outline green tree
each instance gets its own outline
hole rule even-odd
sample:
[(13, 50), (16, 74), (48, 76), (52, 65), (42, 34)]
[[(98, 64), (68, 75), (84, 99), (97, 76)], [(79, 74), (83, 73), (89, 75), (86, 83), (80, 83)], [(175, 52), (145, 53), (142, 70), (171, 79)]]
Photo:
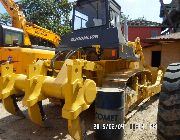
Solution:
[(70, 31), (70, 13), (72, 9), (72, 7), (70, 3), (68, 3), (68, 0), (20, 0), (19, 3), (20, 5), (21, 3), (22, 8), (27, 20), (28, 21), (32, 22), (40, 26), (48, 29), (60, 35), (64, 34)]
[(143, 16), (144, 17), (139, 17), (136, 19), (133, 20), (135, 21), (147, 21), (147, 19)]
[(123, 24), (125, 19), (128, 21), (132, 19), (128, 16), (130, 15), (126, 15), (122, 13), (121, 16), (121, 22), (122, 20)]
[(11, 19), (8, 13), (2, 13), (4, 14), (0, 13), (0, 24), (6, 25), (10, 25), (11, 23)]

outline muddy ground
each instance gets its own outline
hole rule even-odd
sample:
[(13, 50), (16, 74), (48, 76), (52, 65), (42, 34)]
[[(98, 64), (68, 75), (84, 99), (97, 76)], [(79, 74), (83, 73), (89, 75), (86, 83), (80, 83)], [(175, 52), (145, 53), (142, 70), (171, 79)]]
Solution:
[[(48, 119), (48, 124), (50, 124), (51, 125), (47, 128), (43, 128), (34, 124), (27, 118), (23, 119), (19, 119), (18, 117), (11, 115), (5, 111), (2, 105), (2, 103), (0, 103), (0, 140), (72, 140), (71, 136), (68, 133), (67, 128), (67, 124), (66, 120), (61, 118), (60, 114), (61, 114), (59, 106), (55, 106), (51, 104), (50, 104), (46, 100), (44, 104), (44, 109), (47, 115)], [(154, 97), (152, 97), (150, 101), (146, 102), (139, 110), (125, 125), (125, 135), (124, 139), (127, 140), (156, 140), (156, 126), (157, 112), (158, 100), (158, 96)], [(89, 113), (94, 109), (90, 109), (88, 113), (88, 111), (83, 114), (82, 117), (85, 118), (85, 122), (87, 127), (87, 135), (86, 139), (89, 140), (93, 140), (94, 138), (93, 125), (93, 120), (94, 116), (93, 113)], [(22, 107), (20, 102), (18, 103), (24, 114), (27, 116), (27, 112), (26, 108)], [(132, 126), (136, 127), (134, 130)]]

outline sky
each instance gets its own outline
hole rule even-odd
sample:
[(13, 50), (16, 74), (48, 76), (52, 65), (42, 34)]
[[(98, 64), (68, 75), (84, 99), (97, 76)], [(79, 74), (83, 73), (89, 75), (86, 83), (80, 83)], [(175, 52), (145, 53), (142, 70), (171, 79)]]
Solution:
[[(144, 17), (146, 20), (153, 21), (161, 23), (162, 19), (159, 17), (160, 9), (160, 4), (159, 0), (116, 0), (121, 6), (122, 7), (122, 11), (125, 15), (129, 15), (129, 18), (134, 19), (141, 17)], [(1, 3), (0, 5), (0, 13), (4, 13), (6, 11), (2, 5)], [(170, 0), (164, 0), (164, 3), (169, 3), (172, 1)], [(75, 0), (69, 0), (71, 2)]]

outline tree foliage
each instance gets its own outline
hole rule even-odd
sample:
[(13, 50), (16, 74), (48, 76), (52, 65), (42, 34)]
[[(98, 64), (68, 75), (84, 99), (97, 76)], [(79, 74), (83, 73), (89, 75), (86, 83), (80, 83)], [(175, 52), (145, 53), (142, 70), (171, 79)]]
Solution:
[(147, 19), (143, 16), (144, 17), (139, 17), (135, 19), (130, 18), (130, 16), (129, 15), (121, 14), (121, 22), (124, 23), (125, 19), (128, 21), (147, 21)]
[(70, 30), (70, 13), (72, 8), (70, 4), (69, 5), (68, 0), (20, 0), (19, 3), (21, 4), (22, 8), (27, 20), (28, 21), (32, 22), (40, 26), (48, 29), (60, 35), (64, 34)]
[(144, 16), (143, 17), (139, 17), (133, 20), (136, 21), (148, 21)]
[(128, 16), (130, 15), (126, 15), (122, 13), (121, 16), (121, 21), (124, 22), (126, 18), (127, 22), (128, 21), (132, 19)]
[(11, 23), (11, 19), (8, 13), (2, 13), (4, 14), (0, 13), (0, 24), (5, 25), (10, 25)]

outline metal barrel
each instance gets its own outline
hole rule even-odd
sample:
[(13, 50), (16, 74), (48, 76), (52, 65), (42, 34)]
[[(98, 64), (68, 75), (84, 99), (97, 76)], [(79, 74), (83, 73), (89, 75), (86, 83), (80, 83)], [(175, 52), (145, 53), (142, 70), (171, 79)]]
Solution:
[(102, 88), (98, 91), (97, 96), (95, 102), (95, 122), (94, 126), (95, 132), (95, 136), (96, 140), (123, 140), (124, 132), (124, 91), (120, 89), (116, 88)]

